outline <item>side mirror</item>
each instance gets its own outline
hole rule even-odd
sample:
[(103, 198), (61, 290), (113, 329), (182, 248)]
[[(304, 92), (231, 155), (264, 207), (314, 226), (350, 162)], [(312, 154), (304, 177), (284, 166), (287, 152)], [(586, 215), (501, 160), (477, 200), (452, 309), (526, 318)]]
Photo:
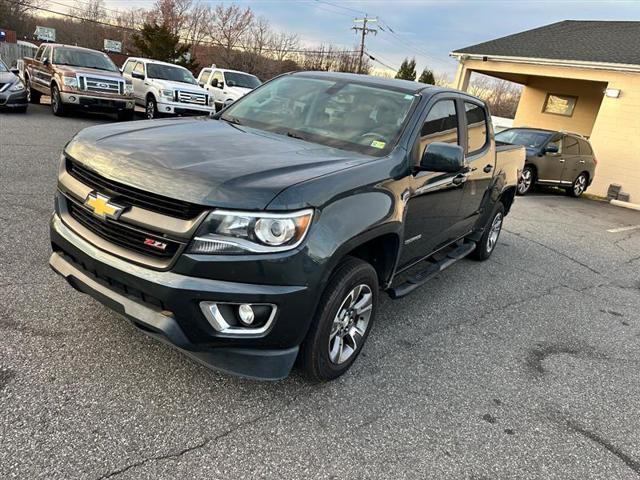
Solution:
[(20, 72), (21, 71), (17, 68), (13, 67), (14, 68), (10, 68), (10, 72), (17, 76), (19, 76)]
[(201, 82), (198, 83), (200, 87), (204, 88), (205, 86), (205, 84)]
[(224, 83), (222, 82), (218, 82), (216, 86), (221, 89), (225, 88), (224, 87)]
[(50, 64), (49, 59), (45, 57), (42, 61), (42, 62), (44, 66), (48, 66)]
[(559, 151), (559, 149), (557, 144), (550, 144), (546, 146), (544, 150), (545, 153), (557, 154)]
[(427, 171), (449, 173), (453, 173), (460, 172), (464, 167), (464, 152), (461, 146), (454, 144), (439, 142), (433, 142), (426, 147), (419, 166), (419, 171)]
[(132, 72), (131, 74), (132, 78), (134, 78), (144, 80), (144, 74), (142, 74), (138, 72)]

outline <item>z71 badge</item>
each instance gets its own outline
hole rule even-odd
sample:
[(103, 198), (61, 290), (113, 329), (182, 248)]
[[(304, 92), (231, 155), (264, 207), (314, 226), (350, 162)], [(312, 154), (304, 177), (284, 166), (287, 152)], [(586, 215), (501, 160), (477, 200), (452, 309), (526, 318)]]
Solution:
[(168, 245), (166, 243), (152, 239), (153, 238), (145, 238), (144, 243), (146, 245), (159, 250), (164, 251), (165, 251)]

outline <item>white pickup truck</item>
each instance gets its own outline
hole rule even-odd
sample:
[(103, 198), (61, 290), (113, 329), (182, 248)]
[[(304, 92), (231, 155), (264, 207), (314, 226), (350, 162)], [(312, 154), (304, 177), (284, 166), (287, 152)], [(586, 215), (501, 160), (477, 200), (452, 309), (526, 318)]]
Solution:
[(215, 68), (217, 67), (213, 66), (201, 70), (198, 76), (198, 84), (205, 89), (214, 100), (216, 109), (218, 110), (234, 102), (251, 91), (262, 83), (257, 77), (248, 73), (234, 70)]
[(167, 115), (207, 115), (215, 112), (214, 101), (205, 89), (201, 88), (191, 72), (182, 66), (143, 58), (130, 57), (124, 63), (122, 69), (122, 76), (132, 84), (136, 104), (144, 107), (147, 119), (151, 119)]

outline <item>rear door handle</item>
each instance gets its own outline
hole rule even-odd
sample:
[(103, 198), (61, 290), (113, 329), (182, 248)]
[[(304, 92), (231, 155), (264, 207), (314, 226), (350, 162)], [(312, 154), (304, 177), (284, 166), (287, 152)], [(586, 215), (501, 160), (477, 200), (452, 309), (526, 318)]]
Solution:
[(585, 160), (580, 160), (579, 163), (584, 164), (585, 162)]
[(484, 167), (483, 171), (486, 173), (490, 173), (492, 170), (494, 165), (488, 164)]
[(452, 179), (452, 183), (455, 185), (460, 185), (466, 181), (467, 179), (467, 175), (465, 174), (458, 174)]
[(559, 161), (561, 163), (565, 163), (565, 159), (564, 158), (560, 158)]

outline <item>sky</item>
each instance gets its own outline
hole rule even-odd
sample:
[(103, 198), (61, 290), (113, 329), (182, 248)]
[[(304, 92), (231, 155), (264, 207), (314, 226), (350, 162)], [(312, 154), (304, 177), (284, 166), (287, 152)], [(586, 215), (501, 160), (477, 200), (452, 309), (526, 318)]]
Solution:
[[(397, 70), (404, 57), (415, 57), (419, 73), (425, 66), (437, 73), (446, 73), (452, 76), (456, 68), (456, 61), (449, 57), (449, 51), (562, 20), (640, 20), (640, 0), (510, 0), (304, 0), (227, 0), (225, 4), (235, 3), (243, 7), (249, 6), (256, 14), (265, 16), (275, 29), (298, 34), (304, 47), (330, 43), (346, 47), (355, 47), (359, 40), (352, 29), (354, 17), (362, 17), (365, 13), (371, 17), (378, 17), (378, 27), (383, 28), (375, 35), (367, 35), (366, 50), (385, 64)], [(111, 8), (150, 7), (155, 0), (105, 0), (105, 5)], [(208, 3), (217, 4), (218, 0), (204, 0)]]

